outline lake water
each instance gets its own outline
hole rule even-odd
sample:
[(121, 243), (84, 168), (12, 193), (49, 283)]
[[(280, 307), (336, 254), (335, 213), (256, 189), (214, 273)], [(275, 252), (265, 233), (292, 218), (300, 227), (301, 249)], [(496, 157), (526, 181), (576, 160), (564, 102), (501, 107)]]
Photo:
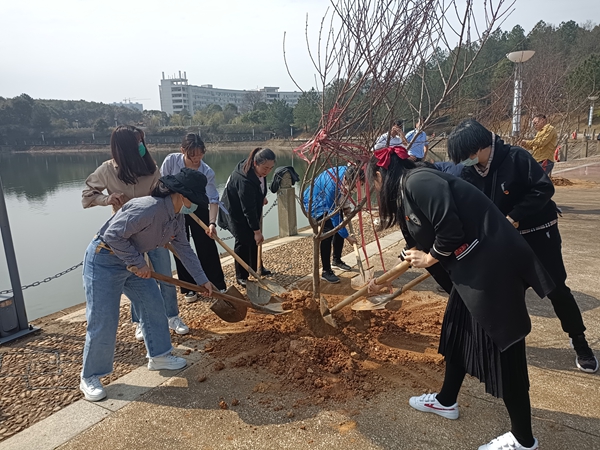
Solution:
[[(85, 179), (104, 161), (110, 159), (110, 152), (48, 154), (44, 153), (0, 153), (0, 175), (3, 184), (14, 245), (22, 286), (53, 275), (79, 263), (87, 246), (100, 227), (111, 215), (111, 207), (95, 207), (84, 210), (81, 205), (81, 192), (85, 185)], [(24, 291), (28, 319), (32, 320), (85, 301), (82, 284), (81, 267), (59, 278)], [(246, 157), (247, 152), (229, 151), (211, 152), (209, 148), (204, 160), (215, 171), (218, 190), (221, 193), (229, 176), (238, 162)], [(277, 206), (264, 219), (264, 234), (267, 239), (278, 235)], [(4, 249), (0, 246), (0, 290), (11, 289)], [(293, 165), (301, 176), (305, 166), (296, 158), (292, 158), (291, 152), (277, 154), (277, 166)], [(152, 150), (152, 154), (160, 167), (166, 155), (174, 150)], [(309, 224), (297, 205), (298, 228)], [(269, 204), (265, 208), (265, 213), (277, 196), (268, 191)], [(224, 239), (230, 234), (219, 229), (219, 236)], [(233, 248), (233, 240), (227, 240), (228, 244)]]

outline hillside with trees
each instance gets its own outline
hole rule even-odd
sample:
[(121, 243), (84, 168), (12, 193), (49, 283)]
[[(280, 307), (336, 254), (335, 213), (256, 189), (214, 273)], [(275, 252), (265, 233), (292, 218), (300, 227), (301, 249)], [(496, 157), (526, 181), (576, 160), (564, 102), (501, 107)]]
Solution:
[[(406, 120), (409, 128), (415, 123), (418, 116), (428, 116), (429, 112), (435, 111), (430, 122), (437, 129), (447, 131), (464, 117), (475, 117), (496, 131), (505, 132), (512, 116), (513, 66), (505, 54), (518, 50), (535, 50), (535, 55), (523, 67), (523, 130), (527, 131), (530, 116), (537, 113), (545, 113), (564, 130), (585, 118), (589, 107), (588, 97), (600, 94), (600, 26), (589, 23), (580, 25), (571, 20), (556, 26), (540, 21), (528, 34), (518, 25), (509, 31), (498, 29), (489, 36), (483, 45), (472, 44), (455, 48), (450, 52), (439, 49), (421, 58), (399, 84), (401, 92), (390, 92), (390, 100), (397, 116)], [(244, 112), (231, 104), (225, 106), (211, 105), (191, 115), (186, 111), (168, 116), (165, 112), (149, 110), (142, 112), (122, 107), (81, 100), (36, 100), (25, 94), (9, 99), (0, 97), (0, 144), (12, 144), (26, 141), (67, 140), (91, 142), (95, 139), (107, 139), (114, 124), (133, 124), (144, 127), (154, 136), (179, 136), (187, 129), (214, 135), (252, 135), (265, 132), (268, 136), (288, 137), (292, 133), (312, 133), (319, 125), (323, 111), (329, 111), (341, 85), (339, 81), (327, 86), (323, 95), (313, 89), (305, 92), (294, 109), (281, 100), (269, 104), (250, 98)], [(452, 61), (462, 58), (466, 63), (473, 60), (473, 55), (478, 55), (458, 87), (451, 95), (443, 96), (445, 85), (454, 78)], [(385, 116), (386, 111), (374, 111), (370, 120), (376, 122)], [(353, 131), (360, 134), (360, 124)]]

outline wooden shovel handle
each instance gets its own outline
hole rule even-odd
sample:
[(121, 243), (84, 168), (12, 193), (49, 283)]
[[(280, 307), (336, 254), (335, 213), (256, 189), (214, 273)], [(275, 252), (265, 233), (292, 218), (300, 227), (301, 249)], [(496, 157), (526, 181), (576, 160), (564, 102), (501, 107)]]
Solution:
[[(215, 236), (215, 240), (245, 269), (258, 280), (260, 284), (260, 276), (240, 257), (228, 246), (217, 236)], [(195, 221), (206, 231), (208, 228), (204, 222), (200, 219), (193, 213), (188, 215)]]
[[(383, 284), (388, 281), (396, 278), (400, 276), (410, 268), (410, 263), (407, 261), (403, 261), (390, 270), (379, 277), (374, 281), (376, 285)], [(330, 309), (330, 312), (335, 312), (359, 298), (368, 292), (368, 286), (369, 285), (365, 286)]]
[[(155, 272), (151, 272), (151, 277), (157, 280), (169, 283), (196, 292), (206, 292), (206, 289), (201, 286), (197, 285), (174, 278), (163, 275)], [(240, 304), (252, 308), (252, 304), (248, 301), (240, 299), (236, 297), (213, 290), (212, 295), (213, 298), (229, 301), (230, 302)]]

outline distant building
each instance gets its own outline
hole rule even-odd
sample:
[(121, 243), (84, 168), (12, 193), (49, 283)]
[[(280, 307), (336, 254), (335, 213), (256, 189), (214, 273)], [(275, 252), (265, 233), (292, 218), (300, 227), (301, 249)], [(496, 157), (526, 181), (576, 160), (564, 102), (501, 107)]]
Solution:
[(110, 104), (112, 106), (116, 106), (128, 108), (133, 110), (137, 110), (141, 112), (143, 112), (143, 104), (135, 102), (114, 102)]
[(159, 88), (161, 105), (161, 110), (170, 115), (185, 109), (192, 115), (197, 111), (213, 104), (223, 107), (228, 104), (232, 104), (241, 109), (248, 107), (250, 101), (262, 101), (268, 104), (276, 100), (284, 100), (290, 106), (294, 108), (303, 92), (280, 92), (278, 87), (265, 87), (259, 90), (240, 90), (215, 88), (210, 84), (198, 86), (188, 84), (186, 72), (180, 73), (178, 77), (166, 78), (163, 74)]

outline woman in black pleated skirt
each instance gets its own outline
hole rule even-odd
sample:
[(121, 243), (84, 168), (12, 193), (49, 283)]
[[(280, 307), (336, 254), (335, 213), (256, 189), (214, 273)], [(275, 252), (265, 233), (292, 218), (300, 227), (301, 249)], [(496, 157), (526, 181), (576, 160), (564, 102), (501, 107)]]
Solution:
[(503, 399), (511, 420), (511, 431), (478, 448), (482, 450), (500, 449), (535, 450), (539, 444), (532, 434), (525, 338), (532, 328), (525, 302), (525, 290), (531, 286), (541, 298), (554, 288), (551, 280), (527, 244), (487, 197), (477, 189), (454, 176), (424, 167), (416, 167), (402, 146), (377, 150), (369, 164), (369, 175), (379, 193), (380, 215), (384, 226), (399, 225), (408, 245), (402, 256), (414, 267), (431, 268), (434, 275), (445, 274), (450, 280), (437, 280), (443, 286), (452, 287), (442, 326), (439, 350), (445, 357), (446, 367), (444, 382), (440, 392), (411, 398), (409, 404), (417, 410), (434, 413), (449, 419), (457, 419), (459, 415), (457, 399), (464, 378), (467, 373), (483, 381), (487, 393)]

